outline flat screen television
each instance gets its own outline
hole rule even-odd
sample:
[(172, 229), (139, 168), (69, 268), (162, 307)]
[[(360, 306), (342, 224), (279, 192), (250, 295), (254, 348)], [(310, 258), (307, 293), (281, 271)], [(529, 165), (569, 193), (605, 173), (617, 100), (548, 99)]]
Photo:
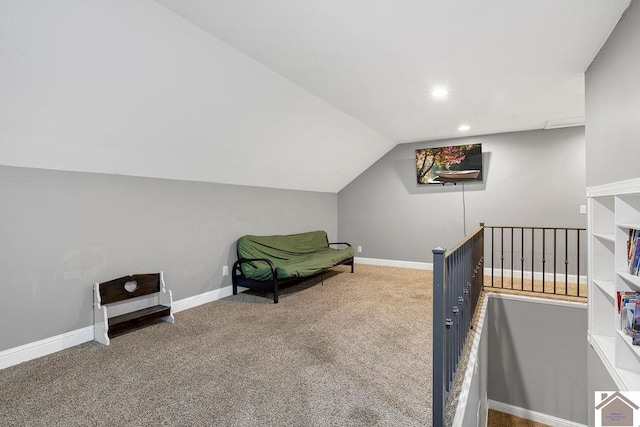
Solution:
[(482, 143), (474, 144), (460, 145), (418, 149), (415, 152), (417, 181), (418, 185), (439, 184), (463, 182), (482, 182)]

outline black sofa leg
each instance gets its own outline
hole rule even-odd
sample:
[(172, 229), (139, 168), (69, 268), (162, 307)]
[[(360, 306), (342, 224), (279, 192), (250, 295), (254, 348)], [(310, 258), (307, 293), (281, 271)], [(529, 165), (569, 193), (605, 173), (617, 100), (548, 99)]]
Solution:
[(274, 291), (273, 294), (274, 296), (274, 304), (278, 303), (278, 284), (276, 283), (275, 282), (273, 287)]
[(233, 295), (237, 295), (237, 286), (234, 282), (234, 284), (232, 284), (232, 289)]

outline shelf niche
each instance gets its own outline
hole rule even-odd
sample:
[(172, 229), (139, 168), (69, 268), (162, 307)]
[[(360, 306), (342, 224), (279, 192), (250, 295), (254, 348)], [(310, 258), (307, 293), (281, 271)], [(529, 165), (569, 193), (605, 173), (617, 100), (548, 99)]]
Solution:
[(640, 390), (640, 346), (632, 346), (632, 339), (621, 330), (620, 319), (617, 309), (617, 291), (633, 291), (640, 292), (640, 277), (630, 274), (627, 253), (627, 246), (630, 230), (640, 230), (640, 179), (587, 188), (588, 206), (588, 235), (589, 317), (588, 333), (589, 341), (616, 383), (620, 390)]

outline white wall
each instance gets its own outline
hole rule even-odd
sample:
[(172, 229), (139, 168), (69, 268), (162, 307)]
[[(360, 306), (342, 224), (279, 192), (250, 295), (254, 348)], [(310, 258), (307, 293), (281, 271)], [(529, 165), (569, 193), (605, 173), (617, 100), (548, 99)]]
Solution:
[(0, 7), (0, 164), (16, 166), (206, 181), (280, 188), (336, 192), (393, 146), (391, 141), (184, 20), (162, 6), (149, 0), (2, 0)]

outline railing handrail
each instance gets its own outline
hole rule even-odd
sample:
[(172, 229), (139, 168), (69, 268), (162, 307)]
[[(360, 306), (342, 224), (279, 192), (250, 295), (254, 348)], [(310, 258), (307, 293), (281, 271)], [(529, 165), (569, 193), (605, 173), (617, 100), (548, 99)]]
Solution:
[(453, 377), (472, 321), (473, 315), (483, 286), (484, 234), (484, 227), (482, 223), (479, 228), (459, 242), (450, 250), (439, 248), (433, 249), (433, 367), (432, 420), (435, 427), (444, 426), (444, 415), (447, 395), (453, 382)]
[[(512, 283), (514, 270), (514, 253), (521, 249), (519, 260), (522, 268), (520, 272), (524, 284), (525, 253), (536, 254), (535, 240), (542, 243), (542, 258), (537, 260), (542, 263), (543, 291), (545, 284), (546, 242), (553, 242), (553, 288), (556, 292), (556, 241), (562, 241), (560, 248), (564, 249), (564, 258), (560, 259), (565, 268), (565, 295), (568, 289), (569, 235), (576, 235), (576, 274), (578, 278), (578, 296), (580, 296), (580, 249), (581, 241), (580, 234), (586, 228), (574, 227), (527, 226), (520, 225), (508, 226), (494, 226), (481, 223), (479, 227), (448, 250), (441, 248), (433, 248), (433, 390), (432, 394), (433, 426), (443, 426), (446, 401), (462, 351), (484, 283), (484, 268), (485, 230), (490, 230), (491, 242), (491, 277), (492, 283), (496, 266), (493, 261), (494, 251), (494, 233), (500, 238), (500, 268), (502, 272), (498, 271), (504, 283), (505, 248), (504, 241), (505, 235), (511, 234), (511, 244), (508, 248), (510, 252)], [(532, 282), (534, 278), (536, 257), (532, 255), (528, 266), (532, 268)], [(517, 234), (518, 248), (514, 247), (514, 230), (518, 230)], [(532, 252), (525, 252), (525, 237), (529, 237), (526, 249)]]
[(515, 228), (520, 229), (524, 228), (529, 229), (533, 229), (556, 230), (570, 230), (575, 231), (579, 230), (580, 231), (587, 229), (584, 227), (564, 227), (542, 226), (533, 226), (511, 225), (485, 225), (484, 228)]
[(461, 240), (454, 245), (451, 249), (446, 250), (444, 254), (445, 258), (449, 256), (449, 255), (457, 250), (466, 243), (477, 234), (484, 229), (485, 226), (481, 223), (481, 225), (472, 232), (466, 236)]

